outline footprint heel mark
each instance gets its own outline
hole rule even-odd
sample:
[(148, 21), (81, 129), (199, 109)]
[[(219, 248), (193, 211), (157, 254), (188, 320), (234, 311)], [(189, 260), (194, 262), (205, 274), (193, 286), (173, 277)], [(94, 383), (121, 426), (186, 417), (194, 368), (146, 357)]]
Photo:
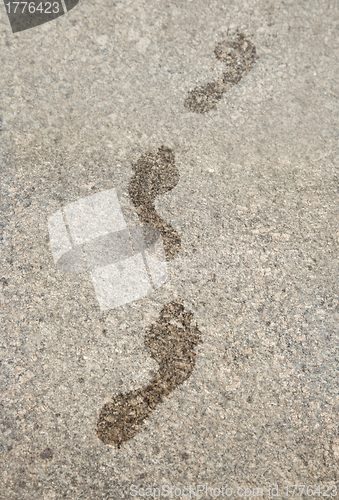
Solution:
[(256, 49), (252, 42), (243, 34), (238, 34), (231, 40), (226, 40), (219, 43), (215, 47), (214, 52), (217, 58), (226, 64), (226, 69), (221, 79), (216, 82), (207, 83), (206, 85), (198, 87), (189, 92), (184, 104), (185, 107), (194, 112), (200, 113), (204, 113), (214, 108), (225, 92), (234, 85), (238, 83), (241, 79), (251, 68), (257, 58)]
[(177, 185), (180, 175), (175, 163), (174, 154), (172, 150), (164, 146), (159, 148), (157, 153), (150, 152), (142, 155), (136, 163), (131, 165), (135, 173), (130, 181), (128, 189), (129, 195), (141, 221), (144, 225), (156, 227), (161, 233), (167, 261), (173, 259), (180, 250), (181, 244), (180, 236), (170, 224), (165, 222), (156, 212), (154, 203), (156, 196), (163, 194), (171, 190)]
[(119, 448), (126, 441), (132, 438), (142, 430), (143, 421), (148, 418), (152, 411), (176, 388), (189, 378), (194, 368), (196, 355), (195, 348), (198, 344), (202, 343), (201, 334), (193, 319), (193, 313), (184, 311), (183, 303), (173, 301), (165, 305), (161, 311), (159, 320), (148, 328), (145, 339), (145, 345), (150, 355), (159, 365), (159, 370), (145, 387), (124, 394), (120, 394), (102, 408), (97, 425), (97, 435), (104, 444), (113, 444)]

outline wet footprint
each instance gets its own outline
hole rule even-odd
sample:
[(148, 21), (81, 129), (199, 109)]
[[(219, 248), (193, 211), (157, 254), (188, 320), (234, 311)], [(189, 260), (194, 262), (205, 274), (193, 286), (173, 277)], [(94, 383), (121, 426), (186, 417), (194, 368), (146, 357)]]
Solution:
[(164, 221), (156, 212), (154, 203), (156, 196), (163, 194), (172, 189), (176, 186), (179, 180), (179, 172), (175, 165), (174, 155), (171, 149), (163, 146), (156, 153), (147, 153), (140, 158), (132, 167), (135, 173), (129, 184), (128, 193), (136, 209), (141, 222), (145, 225), (155, 227), (161, 232), (167, 260), (173, 259), (175, 255), (179, 252), (181, 245), (181, 240), (179, 236), (172, 226)]
[(145, 345), (151, 357), (156, 360), (159, 365), (159, 370), (145, 387), (124, 394), (120, 394), (102, 408), (97, 426), (97, 433), (102, 442), (106, 444), (115, 444), (119, 449), (122, 443), (132, 438), (142, 430), (142, 423), (165, 397), (190, 377), (194, 367), (196, 354), (194, 348), (201, 342), (201, 333), (193, 320), (193, 313), (184, 311), (184, 306), (177, 302), (169, 302), (161, 311), (159, 320), (148, 328), (145, 339)]
[(214, 108), (225, 92), (240, 81), (244, 74), (248, 72), (257, 58), (255, 47), (249, 39), (249, 38), (242, 34), (238, 34), (232, 39), (223, 41), (217, 44), (214, 50), (215, 55), (218, 59), (226, 64), (226, 70), (223, 74), (221, 79), (216, 82), (208, 83), (189, 92), (183, 105), (191, 111), (199, 113), (204, 113)]

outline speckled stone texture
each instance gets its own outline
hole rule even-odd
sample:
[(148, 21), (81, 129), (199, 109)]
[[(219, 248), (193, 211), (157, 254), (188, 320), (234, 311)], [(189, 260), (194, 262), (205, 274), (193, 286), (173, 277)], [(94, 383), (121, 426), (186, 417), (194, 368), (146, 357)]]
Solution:
[[(283, 499), (286, 484), (334, 484), (338, 479), (339, 453), (338, 414), (338, 195), (338, 84), (339, 80), (338, 3), (333, 0), (212, 0), (155, 0), (81, 1), (70, 13), (39, 27), (13, 35), (3, 5), (0, 10), (1, 40), (1, 109), (2, 269), (0, 277), (1, 297), (1, 500), (117, 500), (131, 498), (129, 486), (154, 487), (166, 484), (180, 487), (197, 484), (261, 487), (278, 484)], [(155, 211), (181, 237), (181, 250), (168, 264), (168, 281), (149, 297), (101, 313), (89, 275), (67, 275), (55, 269), (48, 236), (48, 217), (70, 202), (115, 187), (128, 226), (142, 225), (127, 190), (134, 173), (132, 167), (142, 156), (163, 146), (172, 150), (180, 178), (175, 188), (155, 198)], [(171, 393), (143, 423), (143, 430), (118, 449), (99, 440), (95, 428), (102, 408), (112, 398), (147, 385), (159, 368), (144, 345), (147, 328), (156, 322), (164, 305), (174, 300), (193, 313), (203, 341), (196, 349), (195, 367), (189, 379)], [(224, 95), (215, 108), (204, 114), (193, 113), (183, 105), (190, 90), (221, 78), (225, 65), (214, 56), (214, 48), (236, 30), (250, 38), (259, 57), (248, 73)]]

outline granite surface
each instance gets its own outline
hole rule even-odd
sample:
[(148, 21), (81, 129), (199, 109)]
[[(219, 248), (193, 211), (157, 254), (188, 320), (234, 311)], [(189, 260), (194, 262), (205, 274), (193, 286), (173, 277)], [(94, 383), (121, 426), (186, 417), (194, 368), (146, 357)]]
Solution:
[[(339, 50), (338, 46), (339, 6), (335, 0), (150, 0), (82, 1), (69, 13), (43, 25), (13, 34), (3, 5), (0, 10), (1, 146), (1, 325), (1, 500), (84, 500), (141, 498), (146, 489), (172, 485), (174, 498), (189, 498), (181, 488), (197, 485), (232, 488), (231, 498), (237, 498), (237, 488), (263, 488), (265, 499), (273, 485), (279, 487), (279, 498), (287, 498), (286, 485), (334, 485), (338, 480), (339, 452), (338, 412), (339, 308), (338, 279), (338, 243), (339, 151), (338, 130)], [(49, 241), (48, 218), (66, 204), (115, 187), (126, 222), (132, 226), (141, 226), (140, 215), (128, 192), (141, 158), (154, 158), (160, 147), (172, 151), (180, 178), (171, 189), (153, 198), (156, 216), (178, 237), (165, 284), (146, 298), (101, 312), (89, 274), (65, 274), (55, 267)], [(194, 366), (189, 377), (162, 400), (143, 422), (141, 431), (117, 448), (98, 439), (96, 422), (105, 403), (148, 385), (160, 368), (145, 346), (150, 326), (156, 324), (166, 303), (181, 303), (193, 316), (203, 341), (194, 347)], [(214, 108), (198, 114), (184, 105), (189, 93), (220, 78), (226, 64), (215, 57), (215, 48), (231, 40), (235, 32), (243, 34), (256, 49), (256, 63), (224, 92)]]

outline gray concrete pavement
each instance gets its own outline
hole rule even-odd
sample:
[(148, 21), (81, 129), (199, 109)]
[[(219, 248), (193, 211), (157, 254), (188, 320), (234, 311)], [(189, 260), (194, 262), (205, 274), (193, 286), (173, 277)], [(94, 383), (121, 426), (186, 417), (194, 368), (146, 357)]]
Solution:
[[(237, 487), (262, 488), (265, 499), (273, 485), (279, 485), (279, 498), (291, 498), (285, 487), (292, 484), (321, 485), (321, 496), (338, 481), (339, 447), (338, 418), (338, 236), (338, 147), (339, 15), (337, 1), (246, 0), (180, 1), (152, 0), (82, 1), (69, 13), (39, 27), (13, 34), (4, 8), (0, 8), (1, 60), (2, 263), (1, 426), (1, 499), (129, 499), (138, 488), (199, 485), (233, 488), (231, 498), (238, 498)], [(115, 188), (127, 226), (140, 226), (147, 217), (180, 238), (180, 250), (167, 261), (168, 281), (148, 296), (102, 312), (89, 274), (68, 274), (56, 269), (49, 241), (48, 218), (69, 203)], [(140, 425), (139, 431), (118, 448), (99, 439), (96, 428), (102, 407), (114, 398), (150, 384), (160, 367), (147, 346), (147, 331), (157, 323), (165, 303), (180, 302), (192, 313), (203, 342), (192, 348), (189, 377), (166, 396)], [(191, 90), (220, 80), (226, 64), (213, 53), (217, 44), (233, 37), (238, 29), (254, 44), (258, 58), (240, 81), (224, 89), (213, 110), (197, 114), (183, 105)], [(155, 213), (148, 200), (130, 199), (133, 168), (147, 152), (155, 155), (161, 146), (171, 149), (180, 178), (154, 197)], [(177, 335), (179, 326), (168, 327)]]

